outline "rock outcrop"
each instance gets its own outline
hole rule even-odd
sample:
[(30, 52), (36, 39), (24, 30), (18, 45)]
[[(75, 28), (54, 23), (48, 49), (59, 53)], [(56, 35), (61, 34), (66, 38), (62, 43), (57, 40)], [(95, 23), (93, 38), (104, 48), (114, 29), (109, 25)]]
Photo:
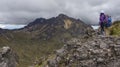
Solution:
[(0, 67), (16, 67), (18, 62), (18, 56), (14, 53), (10, 47), (3, 47), (0, 51)]
[(41, 64), (42, 66), (55, 67), (120, 67), (120, 38), (108, 37), (102, 37), (96, 36), (98, 37), (89, 38), (85, 40), (81, 40), (81, 39), (74, 38), (67, 42), (61, 49), (57, 50), (56, 51), (56, 52), (53, 58), (49, 57), (51, 58), (47, 57), (49, 58), (43, 62), (47, 61), (46, 64)]

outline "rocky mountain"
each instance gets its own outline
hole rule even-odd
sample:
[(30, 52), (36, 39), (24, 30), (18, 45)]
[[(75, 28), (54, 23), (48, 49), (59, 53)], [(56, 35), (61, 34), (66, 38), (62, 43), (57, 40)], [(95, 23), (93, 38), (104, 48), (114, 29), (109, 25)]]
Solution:
[(120, 67), (120, 37), (116, 38), (117, 37), (106, 37), (96, 36), (94, 37), (88, 38), (85, 40), (84, 40), (80, 38), (73, 38), (70, 40), (66, 42), (66, 43), (61, 49), (57, 50), (56, 51), (56, 52), (48, 57), (43, 57), (45, 58), (38, 60), (40, 61), (37, 61), (36, 67)]
[(72, 18), (67, 16), (63, 14), (60, 14), (59, 16), (47, 19), (41, 18), (39, 18), (29, 24), (25, 27), (20, 29), (14, 30), (6, 30), (0, 34), (0, 47), (6, 46), (10, 46), (11, 48), (17, 52), (20, 59), (19, 60), (19, 66), (17, 67), (26, 67), (32, 64), (33, 64), (33, 60), (37, 60), (39, 58), (43, 57), (48, 56), (54, 52), (56, 50), (61, 48), (65, 42), (69, 40), (74, 37), (79, 38), (85, 37), (86, 38), (92, 37), (92, 35), (94, 31), (91, 26), (86, 24), (82, 21), (81, 20)]
[[(66, 36), (65, 38), (72, 36), (78, 36), (79, 34), (82, 35), (86, 34), (91, 35), (86, 32), (90, 31), (88, 32), (92, 31), (92, 30), (91, 26), (86, 24), (80, 20), (79, 19), (75, 19), (67, 16), (63, 14), (60, 14), (59, 16), (48, 19), (41, 18), (37, 19), (29, 24), (24, 28), (21, 30), (27, 33), (34, 34), (33, 39), (35, 36), (35, 38), (37, 37), (41, 39), (46, 39), (44, 40), (50, 39), (54, 36), (58, 36), (58, 35), (62, 37), (60, 38), (64, 38), (64, 36)], [(64, 35), (61, 35), (62, 34)]]

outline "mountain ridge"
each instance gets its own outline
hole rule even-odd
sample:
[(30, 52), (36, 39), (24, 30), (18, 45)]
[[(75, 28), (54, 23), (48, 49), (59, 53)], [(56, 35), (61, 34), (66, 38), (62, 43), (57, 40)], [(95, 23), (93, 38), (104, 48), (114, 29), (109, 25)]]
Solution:
[(9, 46), (14, 50), (18, 52), (18, 56), (20, 57), (20, 62), (19, 67), (26, 67), (31, 64), (33, 63), (33, 59), (39, 58), (43, 56), (47, 56), (52, 53), (55, 51), (53, 50), (59, 49), (63, 46), (64, 42), (65, 42), (70, 39), (74, 37), (85, 37), (89, 36), (91, 37), (94, 31), (91, 26), (86, 24), (80, 20), (69, 17), (63, 14), (61, 14), (56, 17), (54, 17), (47, 19), (42, 18), (38, 19), (37, 19), (29, 24), (23, 28), (14, 30), (9, 30), (0, 34), (0, 47), (7, 46)]

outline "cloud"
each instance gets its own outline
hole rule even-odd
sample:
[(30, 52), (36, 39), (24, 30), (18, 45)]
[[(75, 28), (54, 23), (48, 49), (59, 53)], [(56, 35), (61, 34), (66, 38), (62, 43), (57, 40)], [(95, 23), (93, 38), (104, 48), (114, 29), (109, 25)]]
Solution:
[(72, 17), (81, 19), (82, 20), (87, 23), (92, 24), (96, 24), (100, 21), (98, 20), (99, 18), (99, 14), (101, 10), (104, 10), (106, 14), (108, 14), (112, 16), (113, 20), (117, 20), (120, 19), (120, 11), (119, 13), (120, 9), (119, 6), (120, 6), (119, 2), (120, 2), (119, 0), (108, 0), (110, 1), (106, 0), (0, 0), (0, 23), (5, 24), (21, 24), (19, 25), (28, 24), (30, 22), (31, 22), (37, 18), (43, 17), (45, 18), (49, 18), (55, 16), (56, 16), (61, 13), (63, 13), (67, 15)]
[(17, 29), (22, 28), (26, 25), (19, 25), (7, 24), (0, 24), (0, 28), (5, 29)]

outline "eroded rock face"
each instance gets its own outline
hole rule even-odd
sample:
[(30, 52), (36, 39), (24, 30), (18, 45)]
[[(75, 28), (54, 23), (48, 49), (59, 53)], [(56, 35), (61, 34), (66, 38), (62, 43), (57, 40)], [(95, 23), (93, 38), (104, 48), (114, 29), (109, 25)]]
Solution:
[(0, 49), (0, 67), (16, 67), (16, 66), (18, 62), (18, 56), (14, 53), (10, 47), (4, 47)]
[(82, 43), (80, 39), (71, 39), (71, 41), (69, 41), (60, 49), (56, 51), (56, 57), (55, 57), (52, 59), (48, 60), (48, 64), (45, 64), (49, 67), (120, 67), (120, 48), (119, 41), (118, 41), (120, 38), (108, 37), (94, 37), (96, 38), (91, 38), (83, 42), (82, 40)]

